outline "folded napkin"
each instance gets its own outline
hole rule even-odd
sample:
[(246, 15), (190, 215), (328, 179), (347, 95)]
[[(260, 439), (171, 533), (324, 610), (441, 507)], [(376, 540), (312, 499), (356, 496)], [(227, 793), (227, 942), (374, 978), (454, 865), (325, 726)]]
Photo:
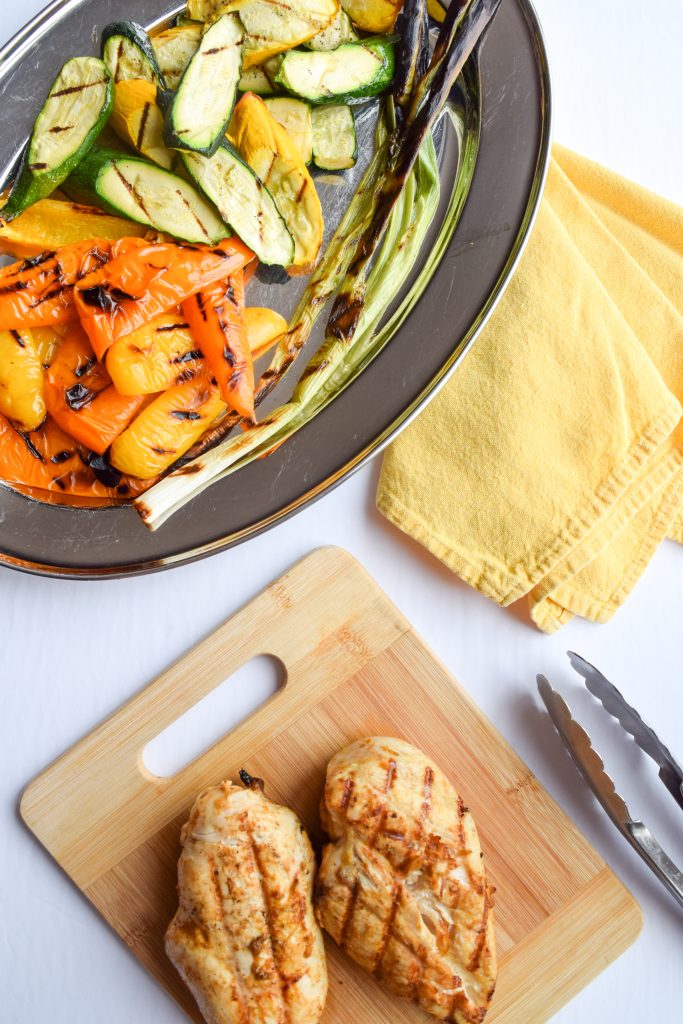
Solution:
[(537, 222), (519, 266), (493, 316), (454, 376), (384, 456), (377, 497), (378, 508), (390, 521), (425, 546), (467, 583), (504, 606), (528, 594), (534, 623), (551, 633), (576, 614), (602, 623), (623, 603), (663, 537), (683, 538), (683, 210), (562, 147), (556, 145)]

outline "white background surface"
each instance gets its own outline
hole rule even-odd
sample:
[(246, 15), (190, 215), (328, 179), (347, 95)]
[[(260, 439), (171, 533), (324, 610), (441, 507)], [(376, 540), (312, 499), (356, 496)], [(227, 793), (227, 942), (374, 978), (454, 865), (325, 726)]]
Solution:
[[(576, 620), (551, 639), (529, 627), (523, 606), (503, 611), (461, 584), (428, 555), (385, 523), (373, 508), (377, 466), (372, 464), (305, 512), (262, 537), (198, 564), (139, 579), (90, 584), (39, 579), (0, 569), (2, 712), (0, 759), (0, 1021), (15, 1024), (113, 1024), (122, 1021), (173, 1024), (185, 1020), (22, 827), (15, 810), (21, 789), (37, 772), (294, 561), (318, 545), (333, 543), (346, 547), (360, 559), (473, 696), (640, 900), (646, 925), (639, 941), (554, 1019), (561, 1024), (676, 1020), (683, 1001), (683, 974), (680, 969), (683, 916), (609, 824), (577, 778), (539, 706), (533, 678), (542, 670), (570, 697), (579, 717), (591, 730), (634, 814), (642, 816), (682, 865), (681, 817), (646, 760), (599, 711), (571, 674), (564, 653), (569, 647), (582, 653), (618, 682), (678, 755), (683, 757), (683, 696), (680, 637), (683, 624), (683, 549), (665, 542), (628, 603), (610, 625), (597, 627)], [(680, 52), (683, 12), (678, 0), (573, 0), (537, 0), (554, 72), (555, 138), (678, 201), (683, 201), (680, 89)], [(21, 4), (2, 3), (0, 37), (7, 38), (42, 6), (41, 0), (26, 0)]]

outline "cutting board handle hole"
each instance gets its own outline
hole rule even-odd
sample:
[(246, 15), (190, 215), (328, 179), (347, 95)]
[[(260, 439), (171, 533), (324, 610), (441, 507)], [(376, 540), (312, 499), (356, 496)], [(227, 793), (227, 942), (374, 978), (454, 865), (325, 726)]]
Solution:
[(156, 777), (168, 777), (176, 775), (277, 694), (286, 681), (286, 669), (279, 659), (270, 655), (259, 655), (250, 659), (147, 744), (142, 753), (143, 768)]

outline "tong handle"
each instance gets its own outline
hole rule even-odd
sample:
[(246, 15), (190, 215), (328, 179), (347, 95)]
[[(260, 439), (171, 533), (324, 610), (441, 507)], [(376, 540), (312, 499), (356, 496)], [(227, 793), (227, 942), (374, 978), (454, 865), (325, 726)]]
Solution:
[(637, 821), (625, 822), (625, 835), (633, 847), (659, 880), (683, 908), (683, 874), (672, 861), (643, 822)]

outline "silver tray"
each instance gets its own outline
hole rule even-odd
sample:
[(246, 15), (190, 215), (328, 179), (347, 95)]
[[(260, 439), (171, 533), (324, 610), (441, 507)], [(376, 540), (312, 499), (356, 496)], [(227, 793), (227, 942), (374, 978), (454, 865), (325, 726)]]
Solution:
[[(436, 133), (442, 188), (441, 204), (424, 250), (433, 242), (452, 196), (464, 207), (441, 263), (387, 346), (331, 404), (272, 455), (215, 484), (151, 534), (131, 507), (79, 507), (43, 504), (7, 486), (0, 485), (0, 564), (39, 574), (75, 578), (115, 577), (154, 571), (211, 554), (269, 528), (323, 494), (381, 450), (401, 431), (447, 380), (479, 333), (507, 284), (528, 238), (542, 193), (550, 153), (550, 84), (545, 50), (537, 16), (528, 0), (504, 0), (477, 53), (470, 61), (452, 97), (456, 125), (444, 117)], [(98, 31), (112, 19), (110, 0), (55, 0), (0, 50), (0, 109), (4, 110), (1, 132), (0, 187), (10, 178), (41, 101), (63, 61), (72, 55), (99, 52)], [(248, 304), (271, 305), (286, 316), (293, 308), (304, 283), (263, 267), (249, 287)], [(353, 171), (335, 179), (322, 175), (318, 180), (328, 233), (335, 227), (366, 164), (363, 159)], [(167, 0), (118, 0), (116, 19), (133, 18), (151, 29), (163, 24), (181, 8)], [(376, 112), (371, 105), (358, 112), (361, 153), (369, 156)], [(301, 369), (322, 338), (326, 318), (323, 314), (302, 358)], [(290, 374), (270, 399), (271, 406), (285, 400), (296, 379)], [(413, 276), (396, 302), (411, 290)]]

